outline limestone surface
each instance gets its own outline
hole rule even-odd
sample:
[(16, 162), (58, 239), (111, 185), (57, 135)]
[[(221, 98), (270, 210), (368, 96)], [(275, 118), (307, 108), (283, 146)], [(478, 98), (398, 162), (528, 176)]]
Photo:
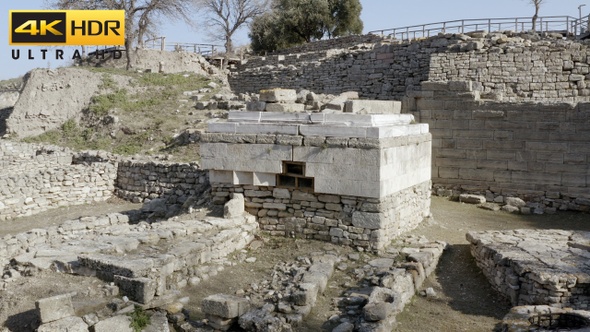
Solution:
[(587, 262), (590, 257), (590, 232), (557, 230), (510, 230), (503, 231), (469, 232), (466, 236), (471, 245), (471, 251), (477, 263), (495, 289), (509, 297), (513, 305), (546, 305), (562, 308), (567, 307), (584, 310), (590, 307), (590, 297), (585, 290), (590, 286), (590, 269)]

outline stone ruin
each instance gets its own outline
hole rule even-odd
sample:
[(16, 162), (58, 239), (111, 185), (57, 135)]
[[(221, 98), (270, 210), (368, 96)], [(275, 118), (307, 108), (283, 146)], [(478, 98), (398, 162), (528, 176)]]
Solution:
[(503, 231), (471, 232), (467, 234), (467, 239), (471, 244), (471, 251), (483, 273), (497, 290), (508, 297), (513, 305), (549, 305), (553, 307), (586, 310), (590, 308), (590, 270), (586, 263), (590, 253), (590, 233), (578, 231), (552, 230), (513, 230)]
[(399, 102), (367, 101), (357, 100), (346, 103), (345, 112), (325, 110), (321, 113), (302, 113), (305, 105), (296, 103), (295, 90), (274, 89), (262, 91), (259, 103), (265, 103), (266, 112), (230, 112), (227, 121), (209, 123), (208, 132), (202, 135), (201, 154), (203, 169), (209, 169), (212, 192), (218, 202), (223, 203), (233, 193), (243, 193), (247, 211), (258, 216), (261, 228), (273, 235), (308, 238), (380, 251), (398, 235), (414, 228), (430, 214), (431, 140), (427, 125), (414, 123), (413, 115), (399, 114)]

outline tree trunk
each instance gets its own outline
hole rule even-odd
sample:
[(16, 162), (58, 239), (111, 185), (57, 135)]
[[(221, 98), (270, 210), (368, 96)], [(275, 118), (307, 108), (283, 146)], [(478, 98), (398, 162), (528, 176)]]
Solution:
[(230, 35), (226, 34), (225, 38), (225, 42), (226, 54), (231, 54), (233, 51), (233, 46), (232, 42), (231, 37)]
[(130, 38), (127, 38), (125, 42), (126, 63), (126, 70), (130, 70), (132, 67), (132, 59), (131, 55), (132, 49), (132, 42)]
[(536, 22), (538, 18), (539, 6), (540, 6), (539, 4), (535, 4), (535, 13), (532, 19), (532, 30), (535, 31), (536, 31)]

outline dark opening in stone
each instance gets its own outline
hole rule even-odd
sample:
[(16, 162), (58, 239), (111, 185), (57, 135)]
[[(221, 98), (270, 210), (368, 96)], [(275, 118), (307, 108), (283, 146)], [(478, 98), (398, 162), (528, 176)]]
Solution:
[(551, 314), (542, 314), (528, 318), (531, 325), (538, 328), (542, 328), (548, 330), (573, 329), (577, 329), (585, 327), (590, 327), (590, 320), (587, 319), (577, 314), (569, 313), (555, 313)]

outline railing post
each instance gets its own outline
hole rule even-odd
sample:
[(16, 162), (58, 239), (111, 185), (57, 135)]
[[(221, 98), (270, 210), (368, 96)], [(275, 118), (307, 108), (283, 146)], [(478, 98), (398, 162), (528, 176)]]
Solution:
[(442, 33), (445, 34), (446, 32), (446, 22), (443, 22), (443, 24)]
[(161, 37), (161, 51), (164, 51), (165, 49), (165, 41), (166, 37)]
[(491, 27), (491, 19), (488, 19), (488, 32), (491, 32), (492, 28)]
[(515, 33), (516, 33), (520, 32), (518, 30), (518, 18), (515, 18)]

